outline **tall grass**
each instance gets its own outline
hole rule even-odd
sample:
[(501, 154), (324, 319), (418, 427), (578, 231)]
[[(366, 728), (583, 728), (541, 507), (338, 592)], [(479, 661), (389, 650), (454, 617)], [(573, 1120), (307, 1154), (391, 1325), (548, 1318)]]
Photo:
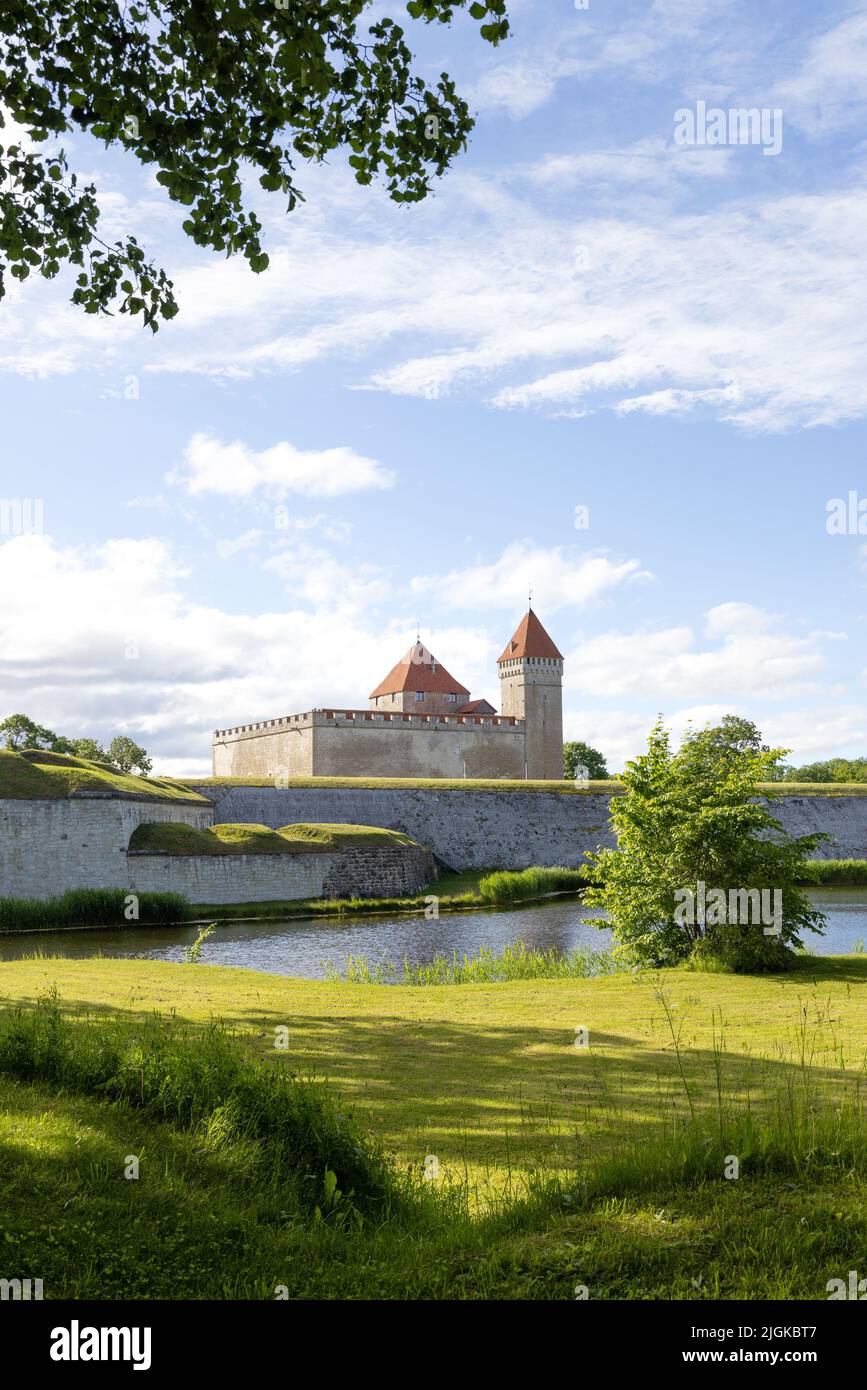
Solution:
[(354, 984), (396, 984), (426, 986), (500, 982), (514, 980), (576, 978), (585, 978), (614, 973), (616, 967), (608, 952), (595, 952), (586, 947), (579, 947), (565, 954), (554, 948), (543, 950), (528, 947), (522, 940), (496, 951), (483, 945), (474, 956), (463, 955), (459, 960), (456, 950), (451, 958), (438, 954), (430, 963), (412, 964), (405, 957), (401, 976), (396, 965), (390, 962), (370, 965), (364, 956), (350, 956), (342, 973), (330, 963), (326, 964), (326, 978), (335, 982)]
[(184, 921), (189, 915), (189, 906), (184, 896), (173, 892), (146, 892), (134, 895), (137, 900), (137, 917), (131, 920), (126, 916), (131, 895), (126, 889), (77, 889), (43, 901), (10, 897), (0, 898), (0, 933), (44, 929), (82, 928), (91, 926), (164, 925)]
[(838, 859), (834, 860), (809, 860), (798, 873), (798, 882), (802, 884), (822, 886), (831, 885), (850, 886), (867, 884), (867, 859)]
[(29, 1009), (17, 1011), (0, 1021), (0, 1071), (25, 1082), (40, 1081), (73, 1093), (94, 1096), (142, 1111), (154, 1119), (203, 1136), (213, 1147), (246, 1144), (250, 1176), (266, 1186), (290, 1177), (298, 1205), (311, 1209), (339, 1190), (360, 1211), (385, 1213), (400, 1197), (397, 1181), (375, 1146), (358, 1132), (321, 1084), (299, 1080), (279, 1067), (245, 1058), (223, 1027), (214, 1024), (203, 1032), (184, 1034), (168, 1023), (152, 1019), (135, 1039), (121, 1027), (99, 1018), (73, 1023), (63, 1017), (53, 995)]
[(521, 871), (496, 871), (482, 879), (477, 890), (483, 901), (491, 903), (506, 903), (541, 897), (547, 894), (562, 891), (575, 891), (587, 885), (588, 879), (581, 870), (565, 867), (531, 867)]

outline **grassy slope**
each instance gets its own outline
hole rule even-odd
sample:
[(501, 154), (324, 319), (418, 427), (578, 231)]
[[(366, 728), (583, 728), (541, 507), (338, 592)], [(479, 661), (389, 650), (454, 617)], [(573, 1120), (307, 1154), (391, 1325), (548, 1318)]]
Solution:
[(107, 764), (38, 750), (27, 750), (21, 753), (0, 749), (0, 799), (62, 799), (82, 793), (203, 802), (207, 796), (169, 779), (145, 778), (118, 772)]
[(404, 833), (375, 827), (340, 824), (294, 824), (275, 830), (255, 823), (222, 824), (203, 830), (180, 823), (153, 823), (137, 827), (129, 841), (132, 851), (161, 853), (171, 855), (288, 854), (332, 851), (350, 847), (407, 845), (415, 843)]
[[(604, 1191), (579, 1212), (495, 1223), (475, 1238), (456, 1223), (454, 1241), (431, 1248), (424, 1240), (358, 1250), (270, 1222), (255, 1230), (240, 1198), (226, 1199), (219, 1163), (190, 1139), (107, 1106), (0, 1079), (5, 1131), (4, 1217), (22, 1274), (29, 1269), (28, 1251), (43, 1251), (55, 1276), (53, 1289), (88, 1295), (106, 1287), (178, 1297), (268, 1294), (282, 1278), (295, 1296), (319, 1292), (333, 1296), (570, 1298), (576, 1282), (588, 1283), (593, 1298), (826, 1297), (825, 1281), (855, 1267), (867, 1237), (864, 1178), (853, 1172), (819, 1184), (807, 1174), (750, 1175), (748, 1160), (741, 1180), (676, 1186), (661, 1172), (641, 1191)], [(617, 1162), (637, 1139), (646, 1153), (659, 1126), (685, 1120), (687, 1107), (665, 1015), (653, 981), (626, 978), (431, 989), (357, 988), (214, 968), (117, 961), (33, 961), (0, 965), (0, 1004), (30, 1002), (56, 982), (61, 1002), (82, 1012), (93, 1006), (134, 1022), (155, 1008), (198, 1024), (217, 1014), (237, 1025), (256, 1054), (274, 1062), (273, 1028), (289, 1027), (290, 1051), (278, 1057), (294, 1071), (328, 1077), (405, 1161), (436, 1153), (444, 1169), (489, 1191), (529, 1165), (568, 1174), (577, 1153)], [(699, 1113), (714, 1113), (714, 1034), (725, 1032), (724, 1093), (750, 1092), (754, 1103), (782, 1088), (816, 1084), (830, 1097), (853, 1085), (867, 1037), (867, 959), (812, 960), (790, 976), (769, 980), (671, 973), (664, 986), (669, 1004), (682, 1020), (683, 1071)], [(148, 1157), (142, 1183), (113, 1181), (124, 1154), (143, 1151)], [(574, 1029), (589, 1026), (591, 1048), (575, 1050)], [(68, 1254), (57, 1230), (75, 1246)]]

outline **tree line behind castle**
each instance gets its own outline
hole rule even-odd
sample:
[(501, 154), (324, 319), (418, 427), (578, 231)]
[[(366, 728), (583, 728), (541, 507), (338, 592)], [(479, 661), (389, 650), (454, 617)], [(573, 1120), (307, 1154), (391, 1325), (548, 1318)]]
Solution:
[[(105, 748), (93, 737), (65, 737), (37, 723), (25, 714), (11, 714), (0, 722), (0, 742), (4, 748), (18, 751), (24, 748), (42, 749), (106, 763), (122, 772), (146, 775), (152, 770), (152, 761), (144, 748), (127, 735), (115, 735)], [(867, 783), (867, 756), (853, 759), (837, 758), (796, 766), (782, 762), (786, 752), (779, 750), (776, 759), (769, 768), (768, 780), (784, 782), (845, 783)], [(619, 777), (608, 770), (606, 757), (602, 752), (583, 741), (569, 741), (563, 744), (564, 779), (609, 780)], [(737, 716), (726, 716), (715, 732), (719, 739), (733, 741), (742, 747), (768, 750), (754, 722)]]

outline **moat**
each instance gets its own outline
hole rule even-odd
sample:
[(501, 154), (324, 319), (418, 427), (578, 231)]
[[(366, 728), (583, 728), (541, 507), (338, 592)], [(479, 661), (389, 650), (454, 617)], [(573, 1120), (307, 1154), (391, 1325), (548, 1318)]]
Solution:
[[(385, 961), (427, 963), (438, 953), (474, 954), (483, 944), (497, 950), (520, 939), (532, 948), (569, 950), (582, 945), (598, 951), (610, 945), (610, 933), (583, 922), (582, 917), (603, 917), (572, 898), (506, 910), (444, 914), (436, 921), (413, 915), (373, 915), (347, 919), (250, 922), (220, 925), (203, 947), (202, 962), (307, 978), (324, 978), (328, 963), (341, 970), (349, 955), (365, 957), (371, 965)], [(0, 939), (0, 960), (15, 960), (38, 952), (80, 959), (95, 956), (183, 962), (184, 948), (194, 941), (198, 928), (188, 926), (42, 933)], [(825, 936), (810, 936), (808, 946), (815, 955), (849, 954), (867, 941), (867, 887), (807, 890), (811, 901), (828, 915)]]

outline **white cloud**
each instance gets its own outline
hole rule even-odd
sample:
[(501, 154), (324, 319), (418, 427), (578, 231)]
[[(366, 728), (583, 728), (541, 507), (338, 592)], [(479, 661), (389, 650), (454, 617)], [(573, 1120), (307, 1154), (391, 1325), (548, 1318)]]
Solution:
[(817, 680), (825, 666), (825, 656), (819, 646), (820, 638), (832, 639), (836, 634), (794, 634), (781, 629), (780, 620), (753, 605), (728, 602), (712, 608), (706, 615), (705, 640), (713, 645), (700, 646), (691, 628), (685, 626), (628, 633), (611, 632), (588, 638), (567, 655), (565, 686), (571, 692), (645, 695), (652, 694), (667, 701), (753, 697), (793, 699), (818, 689)]
[[(867, 188), (777, 197), (762, 183), (749, 197), (698, 213), (675, 213), (658, 190), (652, 216), (645, 205), (653, 181), (616, 178), (617, 151), (576, 157), (598, 161), (597, 216), (579, 218), (541, 196), (548, 184), (522, 182), (513, 171), (493, 180), (455, 171), (437, 199), (400, 219), (387, 207), (373, 223), (367, 201), (354, 221), (338, 221), (326, 192), (314, 218), (295, 213), (290, 246), (275, 246), (268, 274), (255, 278), (241, 261), (210, 261), (174, 275), (183, 312), (146, 345), (136, 324), (83, 315), (57, 302), (57, 285), (11, 286), (0, 327), (0, 367), (27, 374), (74, 371), (92, 365), (122, 375), (146, 351), (140, 371), (197, 373), (233, 379), (297, 371), (313, 361), (339, 360), (345, 385), (431, 399), (464, 391), (497, 405), (574, 418), (600, 409), (660, 415), (704, 411), (756, 431), (839, 423), (867, 414), (867, 284), (861, 267), (867, 231)], [(209, 440), (200, 478), (188, 467), (176, 473), (189, 487), (205, 489), (214, 477), (230, 496), (271, 468), (284, 483), (313, 490), (314, 459), (287, 445), (285, 455)], [(640, 157), (635, 144), (624, 151), (625, 160), (673, 171), (693, 167), (683, 151)], [(359, 469), (352, 450), (333, 464), (338, 480)], [(383, 485), (383, 466), (367, 459), (362, 485)], [(745, 149), (724, 152), (744, 161), (755, 152)]]
[(389, 488), (394, 483), (394, 474), (376, 461), (363, 456), (346, 446), (317, 450), (299, 450), (285, 440), (258, 453), (241, 441), (225, 444), (205, 433), (198, 433), (191, 438), (184, 452), (184, 465), (167, 473), (166, 481), (185, 489), (190, 495), (217, 494), (237, 499), (249, 497), (260, 490), (276, 498), (292, 492), (311, 497), (334, 497), (364, 490)]
[(381, 601), (389, 597), (393, 587), (389, 579), (375, 565), (367, 564), (351, 567), (339, 561), (327, 551), (304, 544), (292, 544), (264, 561), (263, 567), (279, 575), (286, 584), (288, 592), (296, 598), (316, 605), (346, 612)]
[[(206, 770), (213, 728), (326, 705), (357, 708), (416, 636), (410, 613), (382, 622), (379, 601), (391, 596), (381, 576), (371, 566), (353, 569), (324, 552), (287, 546), (268, 562), (287, 584), (292, 606), (278, 611), (229, 613), (191, 600), (186, 591), (189, 574), (160, 540), (116, 540), (95, 548), (59, 546), (46, 536), (22, 536), (0, 544), (0, 716), (17, 709), (62, 732), (107, 738), (123, 730), (139, 737), (156, 756), (158, 769), (192, 774)], [(805, 709), (779, 709), (780, 703), (818, 691), (824, 661), (820, 643), (836, 634), (792, 634), (779, 619), (749, 604), (731, 603), (710, 609), (701, 640), (686, 626), (643, 632), (601, 634), (566, 650), (565, 733), (603, 748), (615, 769), (641, 749), (659, 709), (679, 737), (690, 718), (699, 726), (734, 711), (755, 719), (769, 741), (795, 747), (794, 759), (867, 749), (866, 706), (825, 702)], [(472, 693), (499, 702), (494, 662), (512, 630), (512, 614), (483, 628), (474, 623), (422, 629), (424, 642)], [(583, 570), (580, 560), (556, 553), (548, 573), (544, 612), (583, 600), (635, 575)], [(498, 562), (447, 580), (478, 583), (478, 606), (524, 608), (524, 575), (516, 584), (509, 556), (519, 565), (536, 557), (527, 545), (508, 549)], [(498, 585), (505, 585), (508, 596), (493, 603)]]
[[(61, 547), (46, 536), (24, 536), (0, 544), (0, 711), (20, 709), (61, 732), (106, 737), (122, 730), (139, 736), (157, 757), (157, 767), (191, 774), (205, 769), (213, 728), (328, 704), (363, 708), (369, 692), (416, 637), (410, 614), (383, 624), (377, 605), (394, 595), (384, 576), (369, 564), (354, 568), (324, 551), (285, 542), (263, 564), (285, 581), (292, 606), (286, 611), (228, 613), (193, 601), (186, 594), (187, 572), (164, 541), (117, 540), (98, 547)], [(494, 662), (512, 630), (511, 615), (485, 630), (474, 623), (422, 629), (425, 642), (474, 695), (499, 701)], [(481, 600), (492, 598), (513, 560), (548, 560), (550, 586), (545, 611), (595, 592), (634, 573), (634, 563), (621, 575), (544, 555), (520, 546), (478, 576)], [(523, 579), (515, 589), (513, 607), (524, 607)]]
[(219, 540), (216, 544), (216, 553), (219, 559), (231, 559), (237, 554), (245, 551), (254, 550), (258, 547), (263, 538), (263, 531), (253, 528), (232, 538), (226, 538)]
[(455, 608), (508, 608), (520, 613), (526, 610), (528, 592), (532, 588), (540, 607), (548, 614), (565, 606), (582, 605), (629, 581), (648, 577), (636, 559), (614, 561), (602, 552), (580, 553), (563, 547), (541, 548), (528, 540), (510, 544), (495, 561), (478, 563), (440, 576), (429, 575), (414, 577), (410, 586), (415, 593), (436, 593), (438, 600)]
[(540, 185), (559, 188), (592, 185), (633, 187), (637, 184), (651, 184), (656, 191), (682, 180), (725, 178), (732, 173), (734, 149), (725, 147), (673, 146), (670, 139), (650, 137), (625, 148), (605, 148), (583, 153), (547, 155), (530, 167), (516, 171), (514, 177)]
[(559, 84), (570, 79), (582, 83), (602, 75), (648, 84), (658, 82), (661, 72), (680, 72), (696, 62), (698, 54), (720, 50), (719, 17), (725, 13), (726, 0), (658, 0), (635, 14), (598, 15), (594, 4), (582, 10), (569, 6), (563, 10), (538, 7), (533, 33), (542, 25), (538, 38), (527, 37), (527, 29), (492, 63), (488, 61), (467, 94), (472, 107), (490, 111), (505, 111), (515, 120), (523, 119), (551, 101)]
[[(375, 607), (386, 588), (370, 566), (354, 570), (319, 550), (282, 551), (272, 565), (287, 583), (291, 606), (275, 612), (229, 612), (193, 601), (186, 592), (187, 573), (163, 541), (116, 540), (99, 547), (62, 547), (47, 536), (21, 536), (0, 544), (0, 718), (17, 709), (64, 734), (109, 738), (119, 731), (137, 735), (155, 757), (155, 769), (191, 775), (207, 771), (214, 728), (324, 706), (366, 708), (368, 694), (415, 640), (415, 625), (406, 617), (385, 621)], [(488, 634), (470, 625), (424, 629), (425, 639), (450, 670), (476, 693), (498, 698), (494, 661), (510, 633)]]
[(786, 119), (819, 138), (850, 126), (862, 127), (867, 113), (867, 95), (864, 78), (867, 67), (867, 14), (862, 11), (848, 17), (812, 41), (805, 59), (799, 70), (778, 82), (772, 94), (772, 104), (783, 107)]

